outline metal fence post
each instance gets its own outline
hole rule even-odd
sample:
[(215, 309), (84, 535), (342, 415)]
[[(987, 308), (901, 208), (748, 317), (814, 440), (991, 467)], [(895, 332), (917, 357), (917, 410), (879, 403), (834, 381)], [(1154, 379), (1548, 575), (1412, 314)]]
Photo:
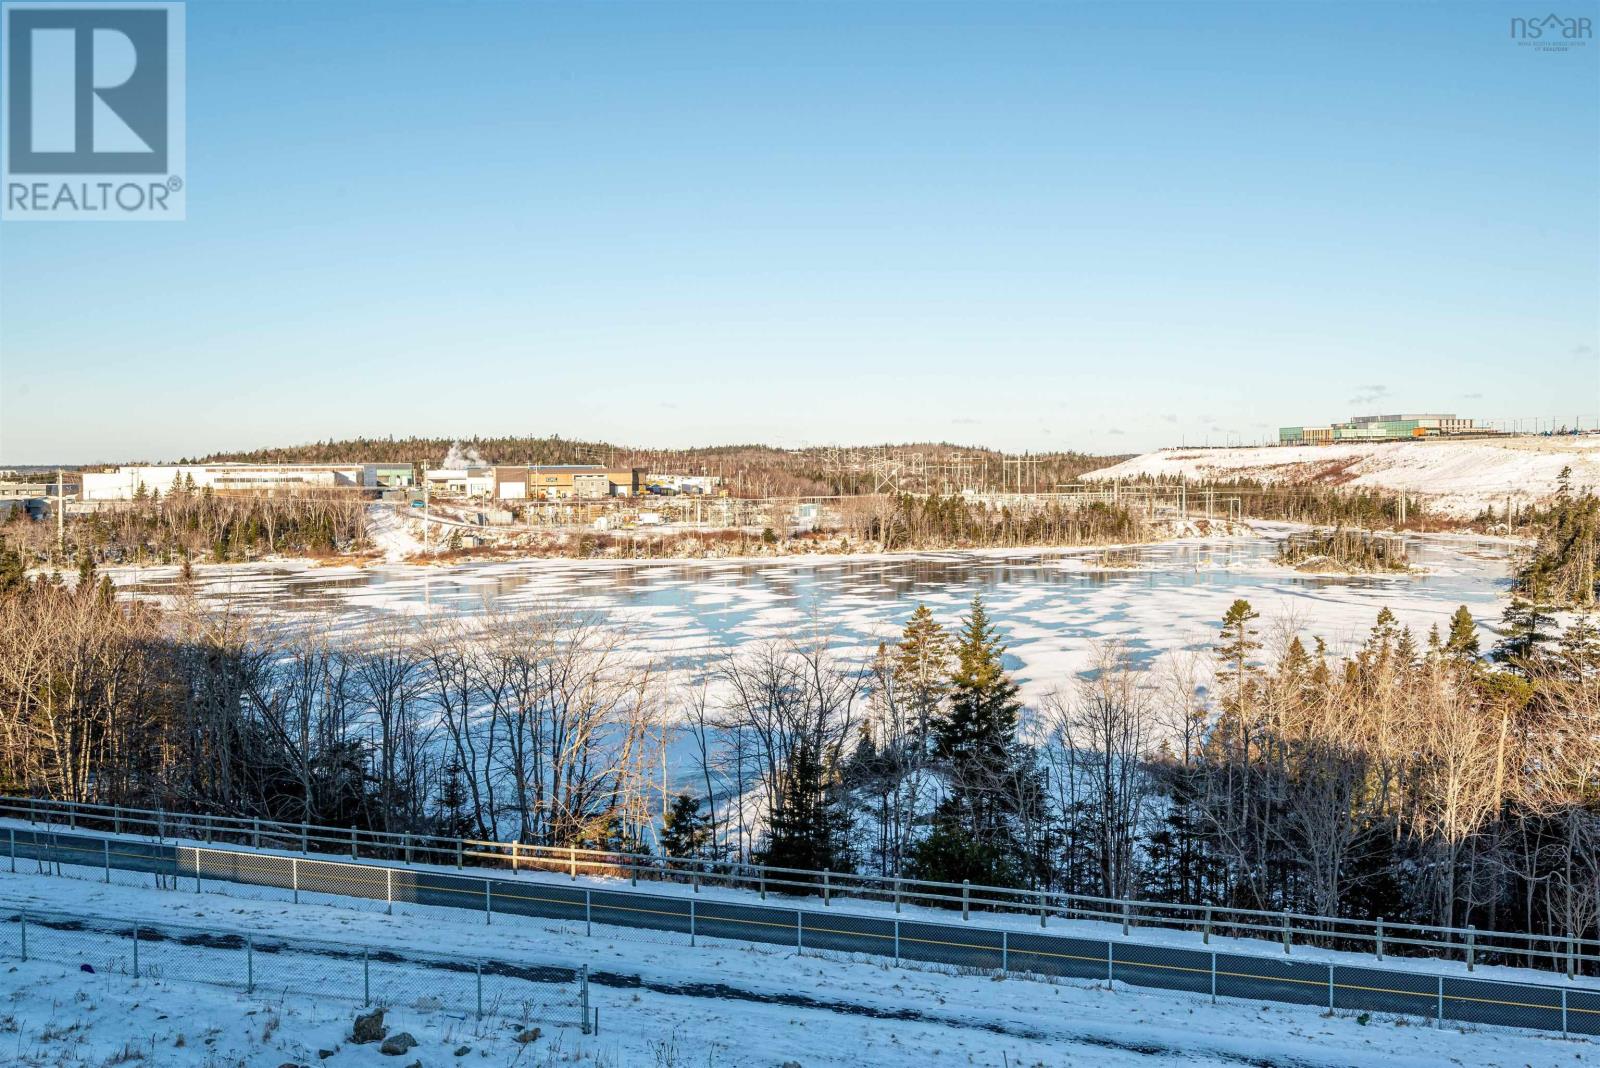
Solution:
[(897, 919), (893, 921), (894, 931), (894, 962), (898, 966), (900, 962), (900, 921)]
[(1107, 981), (1109, 987), (1114, 981), (1114, 943), (1109, 940), (1107, 942)]
[(139, 952), (139, 940), (140, 928), (136, 923), (133, 929), (132, 961), (133, 977), (137, 980), (140, 971)]
[(1443, 989), (1443, 977), (1442, 975), (1437, 978), (1436, 1026), (1436, 1029), (1442, 1029), (1442, 1020), (1444, 1000)]
[(1215, 1005), (1217, 996), (1217, 954), (1214, 950), (1211, 954), (1210, 985), (1211, 1001)]
[(795, 918), (797, 938), (797, 952), (803, 952), (803, 937), (802, 914), (798, 909), (795, 913)]
[(1466, 957), (1467, 969), (1470, 973), (1474, 970), (1475, 960), (1475, 926), (1469, 925), (1467, 929), (1466, 938)]
[(1330, 963), (1328, 966), (1328, 991), (1329, 1001), (1328, 1006), (1330, 1015), (1334, 1012), (1335, 992), (1334, 966)]
[(196, 847), (193, 851), (194, 857), (194, 864), (196, 885), (195, 890), (196, 894), (201, 893), (201, 873), (200, 850)]
[(475, 963), (476, 987), (476, 1016), (481, 1019), (482, 1015), (482, 964), (480, 960)]
[(1002, 929), (1001, 964), (1001, 972), (1009, 972), (1008, 932)]
[(962, 885), (962, 917), (963, 921), (969, 921), (969, 910), (970, 880), (964, 879)]
[(592, 936), (592, 891), (586, 888), (585, 893), (585, 922), (586, 928), (585, 933), (586, 937)]
[(389, 916), (393, 914), (393, 906), (392, 869), (385, 869), (386, 895), (386, 912)]
[(370, 968), (369, 951), (363, 947), (363, 1005), (370, 1005), (371, 1001), (370, 996)]
[(247, 983), (247, 993), (253, 993), (254, 982), (253, 965), (253, 936), (246, 936)]
[(489, 880), (485, 878), (484, 883), (484, 895), (486, 918), (486, 925), (492, 924), (492, 905), (491, 884)]
[(299, 904), (298, 867), (298, 858), (291, 858), (292, 881), (293, 897), (294, 903)]
[(690, 938), (692, 947), (696, 945), (696, 905), (695, 900), (691, 897), (689, 901)]
[(588, 973), (588, 965), (584, 964), (581, 968), (580, 975), (581, 1021), (581, 1029), (584, 1034), (590, 1034), (590, 1011)]
[(1561, 1004), (1562, 1038), (1568, 1037), (1568, 993), (1566, 988), (1561, 988)]
[(104, 873), (104, 882), (109, 885), (110, 879), (110, 843), (109, 839), (103, 839)]
[(1379, 916), (1376, 921), (1376, 958), (1380, 963), (1383, 959), (1384, 945), (1384, 924), (1383, 917)]
[(9, 835), (10, 866), (12, 874), (16, 872), (16, 851), (15, 828), (8, 829)]

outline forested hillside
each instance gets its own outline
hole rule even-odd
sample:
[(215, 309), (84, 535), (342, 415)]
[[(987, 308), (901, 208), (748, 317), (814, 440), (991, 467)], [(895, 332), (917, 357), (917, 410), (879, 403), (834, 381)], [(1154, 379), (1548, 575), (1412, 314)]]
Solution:
[(450, 453), (473, 462), (510, 465), (597, 463), (623, 467), (643, 467), (664, 472), (717, 475), (729, 480), (732, 490), (742, 496), (806, 496), (870, 493), (888, 488), (870, 468), (899, 464), (899, 487), (909, 491), (950, 492), (965, 484), (984, 489), (1007, 488), (1048, 489), (1076, 479), (1082, 473), (1118, 462), (1124, 456), (1096, 456), (1073, 452), (1030, 454), (1021, 465), (996, 450), (938, 442), (853, 448), (815, 447), (789, 450), (756, 444), (716, 446), (675, 450), (647, 449), (557, 437), (508, 437), (428, 438), (330, 440), (295, 446), (218, 453), (199, 458), (202, 462), (229, 461), (273, 463), (304, 462), (413, 462), (436, 466)]

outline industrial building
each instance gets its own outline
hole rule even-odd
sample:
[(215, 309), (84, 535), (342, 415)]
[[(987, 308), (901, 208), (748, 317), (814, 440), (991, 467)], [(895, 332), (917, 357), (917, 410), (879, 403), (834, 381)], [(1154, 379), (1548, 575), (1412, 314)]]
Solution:
[(1428, 413), (1424, 414), (1397, 414), (1352, 417), (1348, 422), (1319, 426), (1280, 427), (1280, 444), (1327, 444), (1339, 441), (1399, 440), (1447, 435), (1492, 433), (1489, 428), (1477, 426), (1472, 419), (1458, 417), (1453, 414)]
[(255, 464), (215, 463), (211, 464), (125, 465), (108, 472), (82, 472), (82, 499), (86, 501), (133, 500), (141, 495), (170, 494), (175, 488), (271, 494), (304, 490), (350, 488), (381, 490), (406, 487), (414, 483), (413, 470), (410, 464)]
[(471, 466), (463, 468), (428, 469), (423, 475), (430, 492), (451, 496), (479, 498), (492, 496), (496, 485), (494, 468), (487, 466)]
[(497, 468), (497, 497), (502, 500), (519, 499), (548, 500), (571, 499), (597, 499), (614, 496), (629, 496), (640, 492), (642, 472), (636, 469), (615, 469), (600, 465), (545, 465), (513, 468)]

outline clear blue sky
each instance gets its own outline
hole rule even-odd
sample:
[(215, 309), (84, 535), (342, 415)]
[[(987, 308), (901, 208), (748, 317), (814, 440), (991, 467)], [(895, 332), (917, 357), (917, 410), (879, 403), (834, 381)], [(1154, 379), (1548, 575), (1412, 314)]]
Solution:
[[(1007, 448), (1117, 451), (1242, 436), (1374, 410), (1451, 410), (1487, 418), (1600, 414), (1600, 39), (1570, 54), (1537, 54), (1510, 41), (1507, 20), (1528, 4), (620, 4), (191, 1), (188, 6), (188, 220), (182, 224), (0, 225), (0, 463), (152, 459), (345, 435), (537, 433), (661, 446), (759, 440), (783, 444), (943, 439)], [(1555, 6), (1600, 20), (1596, 3)]]

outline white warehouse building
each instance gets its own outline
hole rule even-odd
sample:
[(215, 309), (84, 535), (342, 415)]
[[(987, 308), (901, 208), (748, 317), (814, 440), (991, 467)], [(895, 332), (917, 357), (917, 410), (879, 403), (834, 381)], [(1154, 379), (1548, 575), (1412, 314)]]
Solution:
[(82, 472), (82, 499), (86, 501), (133, 500), (141, 493), (169, 495), (175, 487), (211, 488), (219, 491), (270, 492), (315, 489), (355, 488), (384, 489), (410, 486), (414, 481), (410, 464), (255, 464), (217, 463), (210, 464), (124, 465), (106, 472)]

